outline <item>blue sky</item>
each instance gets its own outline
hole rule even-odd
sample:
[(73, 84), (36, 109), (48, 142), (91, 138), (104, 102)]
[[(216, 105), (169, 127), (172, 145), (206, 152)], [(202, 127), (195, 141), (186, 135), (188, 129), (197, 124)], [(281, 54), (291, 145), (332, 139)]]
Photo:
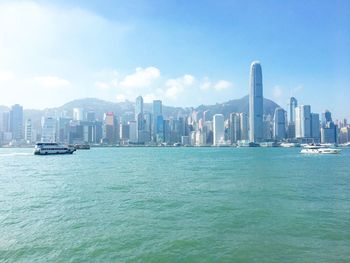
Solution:
[(147, 102), (157, 97), (169, 105), (190, 106), (220, 102), (241, 97), (248, 93), (249, 64), (254, 60), (261, 60), (264, 80), (264, 95), (286, 108), (289, 95), (295, 95), (301, 104), (311, 104), (313, 111), (318, 112), (328, 109), (339, 118), (350, 117), (350, 62), (350, 1), (146, 1), (133, 1), (0, 1), (0, 33), (3, 37), (0, 41), (0, 104), (10, 105), (17, 102), (31, 108), (42, 108), (60, 105), (74, 98), (95, 97), (112, 101), (132, 100), (139, 94), (144, 96)]

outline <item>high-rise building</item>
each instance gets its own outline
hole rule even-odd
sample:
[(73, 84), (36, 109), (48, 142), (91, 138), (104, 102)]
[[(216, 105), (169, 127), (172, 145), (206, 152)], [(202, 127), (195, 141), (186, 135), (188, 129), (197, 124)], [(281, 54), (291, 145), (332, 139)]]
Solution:
[[(162, 109), (162, 101), (160, 100), (154, 100), (153, 103), (153, 120), (152, 131), (152, 135), (153, 141), (157, 142), (157, 136), (158, 138), (157, 132), (157, 128), (161, 125), (163, 125)], [(162, 124), (159, 124), (158, 122), (159, 120)]]
[(320, 121), (319, 114), (315, 113), (311, 113), (311, 138), (315, 139), (314, 140), (314, 142), (319, 142), (320, 140)]
[(250, 135), (250, 141), (255, 142), (259, 142), (263, 141), (263, 87), (262, 70), (260, 62), (255, 61), (251, 63), (250, 72), (250, 85), (249, 108), (249, 113)]
[(3, 112), (2, 115), (2, 127), (1, 131), (6, 132), (10, 132), (10, 112)]
[(240, 113), (240, 127), (241, 131), (240, 132), (241, 140), (249, 140), (249, 136), (248, 131), (249, 131), (248, 124), (248, 115), (245, 113)]
[(137, 126), (136, 121), (130, 121), (128, 122), (129, 128), (129, 142), (135, 144), (133, 143), (137, 143)]
[(224, 122), (224, 116), (221, 114), (215, 114), (213, 117), (213, 145), (215, 146), (219, 145), (224, 142), (225, 131)]
[(42, 124), (41, 141), (42, 142), (56, 142), (56, 119), (52, 117), (42, 117), (41, 126)]
[(140, 139), (140, 143), (143, 142), (143, 134), (145, 126), (144, 113), (143, 109), (144, 105), (143, 102), (143, 98), (142, 96), (138, 96), (136, 99), (135, 104), (135, 119), (137, 127), (137, 138)]
[(240, 140), (241, 140), (241, 135), (240, 118), (240, 114), (238, 113), (231, 113), (229, 117), (229, 130), (231, 143), (235, 143)]
[(104, 114), (103, 134), (103, 141), (108, 144), (114, 144), (118, 141), (119, 137), (119, 126), (116, 118), (113, 112), (108, 112)]
[(73, 108), (73, 120), (78, 121), (83, 121), (84, 119), (84, 110), (81, 108)]
[(285, 139), (286, 131), (286, 115), (285, 111), (281, 108), (276, 108), (275, 111), (274, 115), (273, 128), (273, 134), (274, 140), (279, 141)]
[(298, 105), (297, 100), (295, 97), (291, 97), (290, 99), (290, 103), (289, 105), (290, 109), (289, 116), (289, 123), (294, 124), (295, 122), (295, 109)]
[(338, 134), (337, 129), (337, 125), (335, 125), (332, 119), (331, 112), (327, 110), (322, 114), (322, 119), (321, 138), (321, 143), (337, 143), (338, 136), (336, 135)]
[(27, 143), (31, 143), (35, 140), (33, 140), (32, 123), (31, 119), (27, 119), (25, 123), (25, 140)]
[(307, 138), (311, 138), (311, 106), (309, 105), (300, 105), (295, 108), (295, 134), (296, 138), (302, 139)]
[(21, 141), (23, 138), (23, 107), (18, 104), (16, 104), (11, 107), (10, 116), (10, 131), (12, 134), (12, 139), (16, 141)]

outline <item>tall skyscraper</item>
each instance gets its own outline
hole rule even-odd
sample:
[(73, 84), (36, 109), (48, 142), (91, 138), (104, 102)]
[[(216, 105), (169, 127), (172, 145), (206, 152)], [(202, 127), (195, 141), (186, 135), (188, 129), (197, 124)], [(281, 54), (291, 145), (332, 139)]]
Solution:
[(28, 143), (32, 143), (33, 139), (32, 128), (32, 124), (31, 119), (27, 119), (25, 125), (25, 141)]
[(320, 140), (320, 121), (319, 114), (315, 113), (311, 113), (311, 137), (313, 138), (315, 142), (319, 142)]
[(251, 63), (250, 72), (250, 85), (249, 108), (249, 114), (250, 136), (250, 142), (261, 142), (263, 139), (263, 87), (262, 70), (260, 62), (255, 61)]
[(108, 144), (115, 144), (119, 138), (119, 126), (116, 118), (113, 112), (108, 112), (104, 114), (103, 133), (103, 141)]
[(249, 139), (248, 132), (249, 128), (248, 130), (248, 117), (246, 113), (240, 113), (240, 127), (241, 131), (240, 132), (241, 138), (239, 139), (243, 140), (247, 140)]
[(11, 107), (10, 116), (10, 131), (12, 134), (12, 139), (18, 141), (22, 140), (23, 138), (23, 107), (18, 104), (16, 104)]
[(56, 142), (56, 119), (55, 119), (51, 117), (42, 117), (42, 123), (41, 121), (42, 126), (41, 141), (42, 142)]
[(229, 123), (230, 137), (231, 143), (235, 143), (239, 140), (241, 140), (240, 131), (241, 133), (240, 122), (240, 117), (239, 113), (231, 113), (229, 117)]
[(213, 117), (213, 145), (216, 146), (220, 144), (222, 142), (224, 142), (225, 133), (224, 120), (224, 116), (221, 114), (215, 114)]
[(3, 112), (2, 115), (2, 130), (0, 131), (6, 132), (10, 132), (10, 112)]
[(289, 123), (290, 123), (294, 124), (295, 122), (295, 109), (298, 105), (297, 100), (295, 97), (291, 97), (290, 100), (290, 106), (289, 104), (290, 108), (289, 119)]
[(311, 106), (309, 105), (300, 105), (295, 108), (295, 134), (296, 138), (311, 138)]
[(273, 130), (273, 134), (274, 140), (279, 141), (285, 139), (286, 131), (286, 112), (281, 108), (276, 108), (275, 111), (274, 115)]
[(144, 137), (140, 135), (143, 133), (145, 121), (144, 123), (143, 101), (143, 97), (142, 96), (138, 96), (136, 99), (135, 104), (135, 119), (137, 127), (137, 137), (138, 139), (142, 137)]
[[(154, 100), (153, 103), (153, 119), (152, 132), (152, 136), (154, 141), (157, 142), (157, 138), (158, 128), (159, 127), (163, 125), (162, 110), (162, 101), (160, 100)], [(163, 132), (163, 129), (160, 130)], [(161, 124), (159, 123), (157, 122), (161, 122)], [(162, 137), (164, 136), (158, 135)]]

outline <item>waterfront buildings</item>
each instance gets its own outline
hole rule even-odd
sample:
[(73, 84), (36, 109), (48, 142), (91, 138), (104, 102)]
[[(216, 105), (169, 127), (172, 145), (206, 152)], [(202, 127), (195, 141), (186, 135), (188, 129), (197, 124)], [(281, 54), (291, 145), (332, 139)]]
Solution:
[(263, 141), (263, 86), (262, 69), (259, 61), (255, 61), (251, 63), (250, 72), (250, 84), (249, 107), (249, 111), (250, 141), (253, 142), (259, 142)]
[(217, 146), (223, 143), (224, 141), (225, 130), (224, 127), (224, 118), (223, 114), (215, 114), (213, 117), (213, 145), (216, 146)]
[(297, 139), (304, 139), (311, 138), (311, 106), (309, 105), (300, 105), (295, 108), (295, 134)]

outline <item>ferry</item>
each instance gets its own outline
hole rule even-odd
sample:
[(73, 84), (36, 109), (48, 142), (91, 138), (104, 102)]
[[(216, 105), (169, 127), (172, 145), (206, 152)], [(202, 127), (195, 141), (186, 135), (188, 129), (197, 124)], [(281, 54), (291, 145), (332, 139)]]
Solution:
[(307, 145), (302, 149), (300, 153), (307, 154), (337, 154), (341, 153), (341, 149), (329, 148), (316, 145)]
[(75, 151), (76, 151), (75, 147), (69, 146), (61, 145), (57, 143), (38, 143), (35, 145), (34, 154), (37, 155), (43, 155), (62, 154), (71, 154)]

